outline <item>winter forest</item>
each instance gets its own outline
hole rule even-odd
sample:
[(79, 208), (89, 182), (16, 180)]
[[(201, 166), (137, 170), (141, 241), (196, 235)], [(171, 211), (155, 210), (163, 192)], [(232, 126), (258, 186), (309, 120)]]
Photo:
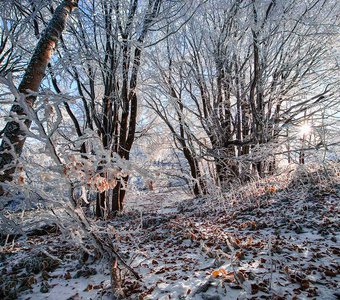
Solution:
[(340, 159), (340, 2), (336, 0), (0, 0), (0, 299), (140, 299), (187, 299), (206, 300), (267, 299), (282, 300), (317, 299), (324, 300), (339, 299), (340, 257), (339, 239)]

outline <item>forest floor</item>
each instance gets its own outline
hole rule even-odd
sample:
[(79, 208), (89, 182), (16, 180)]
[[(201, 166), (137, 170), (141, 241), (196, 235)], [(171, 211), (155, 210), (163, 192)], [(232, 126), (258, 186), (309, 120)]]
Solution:
[[(175, 189), (168, 193), (154, 191), (130, 197), (126, 211), (111, 221), (95, 223), (98, 228), (106, 228), (113, 238), (120, 252), (133, 269), (141, 275), (141, 281), (134, 280), (132, 276), (122, 269), (121, 276), (122, 289), (127, 299), (197, 299), (208, 300), (231, 299), (340, 299), (339, 276), (340, 267), (339, 226), (340, 172), (332, 170), (308, 172), (300, 169), (252, 183), (220, 196), (190, 199), (185, 193)], [(58, 231), (47, 234), (37, 231), (29, 237), (20, 239), (2, 249), (0, 256), (0, 299), (112, 299), (109, 267), (96, 261)]]

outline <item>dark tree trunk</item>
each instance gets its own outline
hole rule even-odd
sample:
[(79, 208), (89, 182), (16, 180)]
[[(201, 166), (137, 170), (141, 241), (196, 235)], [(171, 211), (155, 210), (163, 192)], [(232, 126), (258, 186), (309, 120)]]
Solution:
[[(121, 158), (128, 161), (131, 149), (135, 139), (135, 132), (137, 121), (137, 117), (138, 101), (136, 93), (144, 40), (151, 25), (158, 12), (162, 2), (161, 0), (150, 0), (148, 10), (145, 15), (140, 33), (137, 40), (132, 41), (136, 33), (133, 28), (135, 15), (138, 9), (139, 2), (136, 0), (130, 2), (129, 13), (125, 23), (122, 19), (118, 2), (115, 3), (111, 2), (107, 3), (103, 1), (104, 5), (106, 42), (104, 63), (105, 67), (102, 73), (103, 79), (105, 83), (105, 93), (103, 101), (103, 118), (100, 125), (103, 144), (105, 149), (118, 153)], [(115, 213), (123, 209), (125, 195), (126, 193), (125, 188), (128, 182), (128, 176), (121, 179), (112, 191), (111, 206), (111, 212)], [(102, 210), (103, 201), (108, 203), (110, 193), (105, 193), (106, 200), (103, 199), (104, 195), (98, 195), (97, 204), (97, 217)], [(117, 39), (113, 32), (113, 21), (114, 17), (117, 25), (117, 35), (119, 34), (121, 38), (121, 43), (117, 43)], [(92, 108), (95, 114), (95, 105)], [(116, 61), (121, 59), (121, 64)]]
[(190, 170), (191, 177), (193, 178), (192, 183), (192, 190), (195, 196), (203, 195), (207, 192), (205, 184), (200, 171), (197, 159), (194, 158), (192, 154), (188, 148), (184, 148), (183, 151), (184, 155), (188, 162)]
[(96, 204), (96, 217), (99, 218), (104, 218), (104, 216), (107, 211), (107, 202), (106, 204), (107, 198), (107, 191), (103, 191), (105, 192), (99, 192), (97, 193)]
[(124, 202), (126, 191), (124, 188), (125, 185), (126, 187), (129, 177), (127, 176), (121, 179), (124, 183), (123, 185), (122, 182), (119, 181), (116, 186), (113, 190), (112, 201), (112, 213), (116, 213), (122, 210), (124, 206)]

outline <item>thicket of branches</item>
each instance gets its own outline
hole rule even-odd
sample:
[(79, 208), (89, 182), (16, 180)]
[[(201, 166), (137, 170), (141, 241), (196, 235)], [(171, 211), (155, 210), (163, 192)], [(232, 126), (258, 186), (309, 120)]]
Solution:
[(173, 136), (175, 144), (183, 153), (189, 164), (192, 178), (196, 179), (195, 193), (205, 192), (206, 187), (201, 173), (206, 174), (207, 163), (212, 162), (212, 173), (216, 183), (222, 186), (236, 180), (247, 181), (253, 175), (263, 177), (276, 171), (281, 157), (277, 154), (284, 153), (289, 144), (299, 143), (299, 137), (296, 142), (296, 132), (300, 126), (313, 126), (315, 140), (308, 147), (328, 144), (318, 131), (322, 125), (320, 111), (336, 112), (338, 89), (338, 80), (334, 74), (338, 72), (338, 64), (332, 53), (338, 31), (337, 18), (332, 12), (338, 7), (334, 1), (312, 1), (302, 4), (296, 1), (234, 1), (227, 4), (217, 1), (206, 3), (205, 10), (193, 17), (190, 23), (175, 36), (169, 37), (166, 42), (150, 53), (153, 58), (150, 68), (153, 72), (146, 93), (146, 100), (149, 105), (167, 125)]
[[(113, 278), (118, 259), (125, 267), (129, 268), (107, 240), (93, 230), (93, 223), (85, 216), (82, 206), (95, 198), (95, 217), (102, 219), (112, 217), (124, 208), (124, 201), (131, 177), (137, 174), (152, 189), (159, 172), (185, 179), (191, 192), (196, 196), (212, 193), (216, 190), (224, 191), (256, 178), (264, 177), (291, 163), (303, 164), (315, 160), (339, 159), (336, 155), (339, 142), (339, 64), (337, 54), (339, 31), (339, 5), (337, 0), (237, 0), (229, 1), (105, 0), (21, 1), (3, 0), (0, 4), (0, 121), (1, 129), (0, 164), (0, 223), (8, 229), (19, 230), (8, 218), (7, 207), (15, 199), (24, 195), (23, 210), (39, 203), (50, 209), (51, 213), (65, 229), (73, 228), (74, 224), (66, 225), (65, 213), (72, 218), (110, 262)], [(177, 170), (164, 170), (163, 160), (171, 164), (178, 159)], [(159, 165), (157, 174), (151, 171), (157, 161)]]
[[(36, 189), (39, 179), (34, 170), (41, 168), (44, 174), (52, 169), (55, 179), (63, 172), (76, 193), (87, 199), (89, 192), (96, 193), (96, 217), (104, 217), (122, 209), (131, 171), (144, 172), (129, 162), (135, 141), (140, 150), (155, 135), (160, 134), (171, 138), (174, 151), (179, 158), (183, 173), (195, 195), (208, 193), (212, 184), (224, 188), (236, 182), (243, 182), (273, 173), (284, 159), (304, 163), (307, 150), (324, 150), (323, 155), (337, 142), (332, 135), (336, 128), (338, 86), (338, 63), (335, 50), (339, 31), (337, 2), (332, 0), (290, 1), (258, 1), (252, 0), (184, 2), (154, 0), (144, 1), (65, 1), (59, 3), (52, 1), (2, 1), (1, 6), (1, 45), (2, 111), (1, 180), (5, 189), (11, 186), (12, 179), (27, 181), (27, 189)], [(36, 140), (26, 146), (25, 156), (20, 156), (27, 136)], [(46, 158), (44, 164), (35, 157), (41, 151)], [(28, 156), (30, 161), (24, 168)]]

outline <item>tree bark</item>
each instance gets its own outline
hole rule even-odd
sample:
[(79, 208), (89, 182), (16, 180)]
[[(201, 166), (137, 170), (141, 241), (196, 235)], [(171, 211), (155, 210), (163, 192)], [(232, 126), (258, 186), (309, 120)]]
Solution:
[[(25, 100), (29, 108), (32, 108), (36, 98), (35, 96), (30, 95), (30, 91), (37, 92), (44, 77), (46, 69), (52, 54), (62, 33), (65, 28), (67, 19), (74, 8), (77, 7), (78, 0), (64, 0), (57, 8), (53, 16), (46, 29), (43, 33), (36, 47), (33, 55), (26, 70), (22, 80), (17, 90), (26, 96)], [(22, 119), (25, 126), (21, 126), (20, 121), (12, 120), (7, 123), (3, 131), (2, 141), (0, 147), (0, 182), (12, 181), (12, 176), (15, 171), (17, 159), (21, 155), (26, 138), (25, 127), (29, 128), (32, 121), (28, 119), (24, 108), (16, 100), (10, 111), (10, 116), (17, 116), (19, 120)], [(0, 195), (3, 195), (4, 191), (2, 186), (0, 186)]]
[(125, 188), (128, 182), (129, 177), (127, 176), (123, 178), (120, 179), (124, 182), (118, 181), (116, 186), (113, 190), (112, 201), (112, 213), (115, 214), (120, 211), (122, 211), (124, 204), (124, 200), (126, 192)]

